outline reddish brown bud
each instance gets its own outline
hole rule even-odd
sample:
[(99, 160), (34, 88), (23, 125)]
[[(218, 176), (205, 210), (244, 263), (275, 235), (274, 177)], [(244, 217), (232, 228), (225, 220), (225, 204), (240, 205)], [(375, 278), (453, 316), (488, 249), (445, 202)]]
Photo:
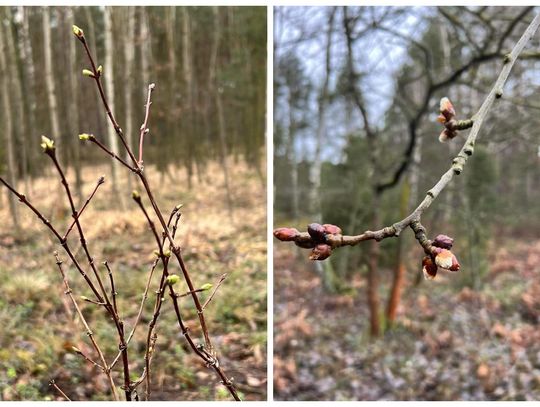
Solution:
[(432, 244), (437, 247), (445, 249), (451, 249), (453, 244), (454, 239), (446, 235), (441, 234), (437, 236), (436, 236)]
[(436, 252), (435, 261), (436, 265), (444, 269), (451, 271), (459, 271), (460, 265), (455, 255), (451, 251), (446, 249), (436, 248)]
[(439, 137), (439, 141), (442, 143), (452, 139), (457, 136), (457, 132), (449, 130), (448, 128), (445, 128), (441, 133)]
[(298, 229), (292, 228), (277, 228), (279, 229), (275, 229), (273, 233), (276, 238), (281, 241), (293, 241), (299, 233)]
[(443, 117), (448, 121), (454, 118), (456, 114), (455, 110), (452, 104), (448, 98), (447, 97), (443, 97), (440, 102), (440, 112)]
[(324, 242), (325, 236), (325, 230), (323, 226), (317, 223), (313, 223), (309, 225), (308, 224), (307, 230), (310, 235), (315, 242)]
[(329, 245), (325, 244), (319, 244), (314, 248), (313, 249), (309, 258), (311, 260), (317, 260), (321, 261), (326, 259), (331, 256), (332, 251), (331, 247)]
[(335, 235), (342, 234), (342, 230), (338, 226), (331, 224), (325, 224), (323, 225), (322, 225), (326, 234), (330, 234)]
[(438, 268), (436, 264), (433, 261), (432, 257), (430, 256), (425, 256), (422, 261), (422, 268), (423, 274), (425, 279), (430, 280), (434, 279), (436, 277)]

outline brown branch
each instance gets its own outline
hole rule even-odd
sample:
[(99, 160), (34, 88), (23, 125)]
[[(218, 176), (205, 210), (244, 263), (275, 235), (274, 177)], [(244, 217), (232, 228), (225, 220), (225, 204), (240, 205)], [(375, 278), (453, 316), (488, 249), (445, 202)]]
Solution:
[[(105, 181), (105, 179), (102, 175), (98, 180), (96, 185), (92, 192), (85, 202), (83, 206), (81, 208), (77, 213), (77, 215), (76, 219), (80, 219), (81, 216), (84, 211), (94, 196), (98, 189), (100, 185), (102, 185)], [(77, 222), (74, 219), (71, 224), (65, 233), (62, 239), (66, 240), (69, 234)]]
[(151, 83), (148, 87), (147, 102), (145, 106), (145, 116), (144, 121), (140, 128), (139, 154), (139, 158), (138, 162), (139, 166), (143, 166), (143, 149), (144, 135), (149, 132), (148, 125), (148, 121), (150, 112), (151, 98), (151, 93), (155, 87), (155, 83)]
[(220, 279), (219, 280), (215, 286), (212, 292), (203, 305), (202, 308), (204, 310), (212, 300), (214, 297), (217, 291), (220, 287), (226, 278), (227, 276), (226, 272), (225, 274), (221, 275)]
[(59, 387), (56, 383), (54, 379), (49, 382), (49, 385), (54, 387), (61, 395), (63, 397), (68, 401), (72, 401)]
[[(415, 233), (417, 239), (426, 252), (431, 252), (431, 243), (425, 236), (425, 230), (420, 223), (421, 217), (424, 212), (452, 180), (454, 176), (461, 174), (469, 157), (473, 155), (475, 143), (484, 122), (495, 100), (499, 98), (513, 66), (527, 43), (537, 30), (540, 24), (540, 14), (537, 14), (514, 47), (510, 54), (505, 55), (502, 69), (490, 92), (476, 113), (463, 127), (468, 128), (472, 123), (472, 128), (465, 142), (457, 156), (453, 159), (452, 166), (441, 177), (437, 183), (428, 191), (424, 199), (410, 215), (394, 224), (375, 231), (366, 231), (362, 234), (351, 236), (334, 233), (325, 234), (323, 239), (318, 241), (312, 237), (310, 233), (306, 232), (301, 233), (293, 229), (287, 229), (288, 236), (284, 236), (282, 240), (295, 242), (299, 246), (305, 248), (314, 248), (320, 241), (334, 249), (344, 246), (354, 246), (366, 240), (373, 240), (380, 241), (389, 237), (398, 237), (405, 228), (410, 227)], [(275, 235), (279, 235), (279, 230), (276, 230)]]
[(72, 291), (70, 287), (65, 273), (62, 266), (62, 262), (59, 258), (58, 254), (55, 250), (54, 254), (58, 268), (63, 280), (64, 285), (66, 289), (65, 294), (68, 295), (76, 311), (76, 312), (84, 326), (86, 331), (86, 334), (89, 338), (101, 361), (102, 370), (107, 377), (114, 399), (118, 401), (118, 396), (116, 392), (116, 387), (113, 380), (110, 369), (108, 367), (104, 355), (96, 341), (94, 335), (87, 322), (72, 293)]
[[(163, 234), (169, 242), (170, 249), (174, 254), (190, 292), (194, 304), (197, 311), (200, 326), (204, 336), (205, 346), (210, 353), (214, 353), (201, 304), (194, 287), (192, 280), (183, 260), (180, 247), (176, 245), (169, 229), (168, 228), (162, 213), (156, 201), (144, 172), (143, 167), (137, 161), (132, 151), (126, 142), (121, 129), (115, 119), (113, 113), (110, 109), (100, 81), (101, 72), (97, 68), (85, 39), (84, 34), (80, 29), (74, 30), (76, 37), (80, 40), (84, 47), (92, 68), (93, 78), (97, 86), (105, 109), (108, 117), (121, 141), (127, 153), (133, 162), (134, 167), (127, 166), (136, 173), (143, 186), (154, 211), (161, 225)], [(236, 399), (238, 399), (234, 386), (226, 379), (221, 369), (217, 373), (223, 380), (232, 396)], [(164, 260), (162, 248), (160, 248), (160, 257)], [(142, 127), (147, 127), (147, 117)], [(147, 113), (150, 106), (147, 102)], [(149, 86), (149, 94), (152, 89)]]

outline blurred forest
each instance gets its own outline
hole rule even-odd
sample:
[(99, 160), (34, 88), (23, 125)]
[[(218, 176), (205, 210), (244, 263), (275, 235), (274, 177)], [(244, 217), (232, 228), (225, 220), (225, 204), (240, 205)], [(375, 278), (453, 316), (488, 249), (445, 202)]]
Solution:
[[(356, 247), (339, 249), (325, 262), (309, 262), (306, 250), (275, 242), (275, 390), (277, 399), (443, 400), (536, 399), (540, 398), (540, 349), (531, 337), (538, 337), (540, 318), (539, 286), (540, 178), (540, 92), (540, 40), (537, 32), (515, 65), (501, 97), (496, 103), (480, 133), (474, 152), (462, 175), (454, 179), (422, 217), (430, 238), (442, 232), (455, 238), (454, 252), (462, 264), (459, 274), (439, 274), (434, 281), (423, 281), (421, 265), (422, 251), (408, 229), (399, 238), (365, 242)], [(349, 235), (390, 225), (408, 215), (447, 169), (464, 142), (463, 135), (444, 145), (437, 140), (442, 127), (436, 121), (441, 97), (448, 96), (462, 120), (477, 111), (502, 68), (504, 55), (510, 51), (535, 15), (534, 7), (277, 7), (274, 12), (274, 153), (275, 227), (295, 227), (303, 231), (310, 222), (337, 224)]]
[[(2, 91), (7, 97), (1, 101), (6, 134), (0, 150), (2, 166), (0, 170), (11, 178), (23, 182), (25, 190), (30, 190), (32, 178), (43, 173), (46, 161), (37, 148), (41, 134), (46, 134), (61, 146), (63, 163), (74, 168), (79, 192), (82, 165), (108, 160), (94, 149), (80, 144), (77, 135), (84, 132), (95, 134), (114, 149), (117, 141), (99, 102), (99, 96), (92, 81), (81, 74), (86, 65), (84, 50), (73, 41), (71, 26), (75, 23), (84, 30), (99, 64), (103, 65), (105, 88), (111, 107), (121, 124), (129, 144), (138, 150), (138, 131), (144, 117), (144, 108), (147, 88), (150, 83), (157, 84), (153, 100), (150, 134), (145, 140), (145, 161), (156, 163), (159, 171), (170, 179), (175, 179), (171, 167), (186, 168), (188, 186), (213, 181), (213, 175), (208, 172), (207, 163), (215, 160), (222, 164), (229, 201), (233, 186), (227, 171), (228, 160), (244, 161), (263, 178), (265, 134), (266, 82), (266, 7), (0, 7), (2, 26), (0, 41), (3, 56), (0, 66), (3, 76)], [(118, 176), (113, 166), (112, 182), (116, 184)]]
[[(155, 82), (148, 133), (144, 139), (144, 171), (155, 192), (156, 203), (166, 212), (183, 203), (177, 239), (196, 286), (215, 284), (224, 273), (227, 277), (204, 313), (223, 367), (234, 382), (243, 400), (266, 400), (266, 197), (265, 148), (267, 31), (265, 7), (0, 7), (0, 102), (3, 127), (0, 146), (0, 174), (33, 202), (59, 230), (65, 230), (73, 220), (57, 174), (40, 147), (41, 134), (54, 139), (59, 158), (73, 187), (77, 207), (81, 207), (96, 185), (97, 178), (105, 173), (105, 182), (82, 217), (88, 241), (100, 271), (106, 259), (116, 275), (119, 308), (128, 330), (133, 328), (150, 267), (155, 258), (155, 242), (146, 220), (131, 198), (131, 190), (141, 188), (135, 177), (90, 143), (80, 143), (79, 133), (91, 133), (113, 151), (123, 151), (103, 107), (94, 81), (81, 73), (88, 65), (87, 56), (71, 30), (74, 23), (83, 29), (98, 65), (103, 65), (103, 84), (108, 102), (136, 156), (139, 150), (139, 128), (143, 122), (148, 85)], [(0, 299), (0, 400), (63, 400), (61, 394), (48, 384), (51, 379), (73, 400), (103, 400), (111, 397), (103, 375), (72, 350), (74, 345), (88, 355), (94, 352), (83, 326), (64, 291), (52, 251), (62, 249), (37, 218), (3, 187), (0, 191), (0, 277), (2, 292)], [(230, 400), (227, 390), (193, 353), (177, 325), (170, 298), (164, 298), (165, 304), (157, 329), (158, 337), (153, 365), (153, 400)], [(64, 265), (77, 300), (108, 361), (118, 353), (118, 343), (110, 323), (79, 295), (93, 295), (68, 260)], [(155, 272), (139, 326), (130, 345), (132, 381), (143, 373), (146, 343), (145, 330), (151, 320), (160, 274)], [(182, 299), (182, 311), (196, 343), (204, 335), (196, 323), (198, 312)], [(75, 232), (69, 238), (78, 261), (87, 264)], [(118, 365), (112, 372), (118, 384), (121, 376)], [(183, 279), (178, 286), (179, 292), (189, 291)], [(209, 298), (209, 292), (200, 292), (201, 301)]]

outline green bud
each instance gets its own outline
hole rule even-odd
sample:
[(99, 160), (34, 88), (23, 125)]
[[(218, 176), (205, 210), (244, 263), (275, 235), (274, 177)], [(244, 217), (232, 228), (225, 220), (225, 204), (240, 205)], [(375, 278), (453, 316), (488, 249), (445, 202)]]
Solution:
[(137, 192), (139, 191), (133, 190), (132, 193), (132, 198), (137, 201), (141, 198), (139, 193)]
[(40, 144), (42, 148), (46, 154), (50, 154), (54, 152), (55, 150), (54, 141), (50, 139), (45, 136), (41, 136), (41, 144)]
[(164, 256), (169, 258), (171, 256), (171, 252), (170, 250), (166, 250), (163, 254), (164, 254)]
[(102, 74), (103, 70), (103, 69), (102, 65), (99, 65), (97, 69), (97, 73), (100, 75)]
[(168, 276), (166, 280), (167, 284), (171, 285), (171, 286), (175, 284), (180, 281), (180, 277), (179, 276), (175, 274), (172, 274)]
[(90, 299), (88, 297), (84, 296), (80, 296), (80, 299), (84, 301), (88, 301)]
[(157, 258), (158, 256), (159, 258), (160, 254), (158, 250), (154, 250), (153, 253)]
[(73, 346), (71, 346), (71, 350), (76, 353), (80, 353), (81, 352), (77, 347)]
[(79, 139), (82, 141), (87, 141), (91, 140), (94, 136), (92, 134), (82, 133), (83, 134), (79, 134)]
[(183, 204), (178, 204), (175, 208), (177, 211), (181, 209), (183, 206)]
[(82, 72), (83, 75), (86, 76), (93, 78), (95, 78), (95, 77), (94, 73), (90, 70), (86, 69), (83, 69)]
[(213, 286), (213, 284), (209, 283), (207, 283), (201, 286), (201, 290), (206, 291), (206, 290), (210, 290)]
[(80, 39), (84, 38), (84, 33), (82, 29), (75, 25), (72, 25), (72, 31), (74, 35)]

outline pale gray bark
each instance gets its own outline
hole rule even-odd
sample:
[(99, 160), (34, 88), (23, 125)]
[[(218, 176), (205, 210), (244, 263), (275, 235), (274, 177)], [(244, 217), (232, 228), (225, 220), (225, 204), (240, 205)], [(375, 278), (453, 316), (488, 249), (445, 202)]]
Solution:
[[(114, 59), (113, 32), (112, 15), (113, 11), (112, 7), (105, 7), (104, 17), (105, 21), (105, 63), (103, 68), (103, 72), (105, 85), (105, 90), (109, 107), (113, 113), (115, 110), (114, 71), (113, 63)], [(119, 165), (116, 160), (112, 160), (112, 174), (111, 172), (113, 192), (120, 197), (120, 203), (121, 207), (124, 207), (124, 202), (121, 194), (118, 193), (118, 169)], [(107, 132), (108, 136), (109, 146), (112, 152), (118, 154), (118, 141), (116, 133), (111, 123), (109, 123)]]
[(59, 157), (65, 157), (65, 153), (62, 153), (62, 139), (60, 131), (55, 79), (53, 71), (52, 50), (52, 45), (50, 19), (50, 12), (49, 7), (44, 7), (42, 16), (43, 26), (44, 60), (45, 58), (44, 70), (47, 93), (49, 109), (49, 114), (51, 122), (51, 138), (55, 141), (58, 151), (60, 152)]
[[(135, 54), (135, 47), (134, 43), (135, 37), (135, 7), (129, 6), (125, 9), (126, 15), (126, 32), (124, 44), (125, 74), (127, 78), (132, 78), (133, 74), (133, 69)], [(133, 89), (131, 80), (127, 80), (124, 84), (125, 112), (126, 130), (125, 132), (127, 144), (133, 149), (133, 133), (134, 129), (133, 122)], [(128, 189), (132, 190), (131, 178), (132, 177), (128, 176)], [(126, 160), (129, 160), (129, 155), (126, 151)]]
[[(3, 131), (5, 142), (5, 149), (7, 157), (7, 179), (10, 184), (16, 187), (16, 172), (14, 154), (14, 130), (11, 113), (12, 112), (11, 101), (11, 95), (7, 71), (7, 48), (4, 34), (4, 30), (0, 28), (0, 47), (2, 47), (0, 54), (0, 71), (2, 91), (2, 99), (4, 116)], [(17, 207), (17, 199), (13, 194), (9, 194), (8, 199), (11, 216), (16, 231), (19, 231), (19, 221)]]
[(216, 75), (218, 54), (221, 37), (221, 33), (219, 17), (219, 8), (213, 5), (214, 27), (214, 38), (210, 62), (209, 75), (209, 90), (213, 90), (216, 106), (218, 119), (220, 150), (220, 159), (222, 168), (224, 175), (224, 184), (226, 191), (228, 212), (231, 219), (233, 215), (232, 196), (232, 192), (231, 192), (227, 158), (226, 127), (224, 115), (223, 103), (221, 97), (223, 90), (218, 81)]

